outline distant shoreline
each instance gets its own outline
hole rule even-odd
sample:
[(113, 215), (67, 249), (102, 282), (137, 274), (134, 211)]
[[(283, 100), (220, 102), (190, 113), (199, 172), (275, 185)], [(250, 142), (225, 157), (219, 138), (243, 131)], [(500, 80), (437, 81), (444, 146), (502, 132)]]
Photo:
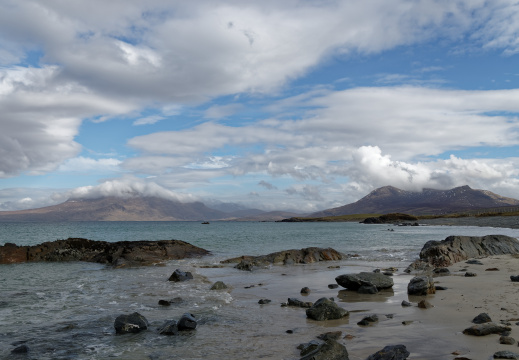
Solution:
[(519, 216), (496, 216), (480, 217), (476, 217), (471, 216), (471, 217), (442, 218), (430, 219), (421, 219), (418, 221), (420, 224), (435, 225), (460, 226), (474, 226), (487, 227), (506, 228), (519, 229)]

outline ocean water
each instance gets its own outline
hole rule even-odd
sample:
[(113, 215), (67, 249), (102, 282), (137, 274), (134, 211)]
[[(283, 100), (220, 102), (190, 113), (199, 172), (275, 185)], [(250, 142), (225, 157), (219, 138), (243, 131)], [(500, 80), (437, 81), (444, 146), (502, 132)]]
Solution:
[[(429, 240), (442, 240), (450, 235), (476, 235), (503, 234), (519, 238), (519, 230), (493, 228), (432, 226), (404, 227), (350, 223), (304, 223), (216, 222), (206, 225), (194, 222), (84, 222), (80, 223), (0, 223), (0, 245), (9, 242), (21, 245), (29, 245), (71, 237), (80, 237), (105, 241), (174, 239), (183, 240), (211, 251), (211, 255), (202, 258), (171, 261), (162, 265), (131, 269), (114, 269), (101, 265), (81, 262), (63, 263), (35, 263), (0, 265), (0, 359), (250, 359), (299, 359), (296, 346), (326, 331), (347, 330), (356, 324), (347, 319), (321, 323), (308, 320), (303, 310), (279, 306), (289, 297), (301, 298), (300, 289), (308, 285), (312, 290), (306, 301), (314, 301), (323, 296), (334, 298), (350, 311), (374, 311), (389, 304), (399, 304), (405, 295), (405, 286), (409, 279), (404, 276), (395, 276), (394, 290), (369, 298), (356, 297), (345, 290), (327, 288), (337, 275), (388, 266), (404, 269), (415, 259), (424, 243)], [(341, 252), (359, 256), (343, 261), (291, 266), (273, 266), (251, 272), (237, 271), (231, 266), (219, 266), (221, 260), (242, 255), (260, 255), (287, 249), (298, 249), (311, 246), (331, 247)], [(151, 324), (148, 331), (132, 335), (115, 335), (113, 325), (116, 316), (136, 311), (145, 316)], [(198, 321), (197, 330), (176, 336), (160, 336), (156, 330), (167, 320), (177, 320), (186, 312), (192, 313)], [(194, 273), (193, 281), (178, 283), (166, 281), (176, 268)], [(361, 358), (379, 344), (362, 344), (350, 358)], [(168, 300), (181, 297), (183, 302), (167, 307), (157, 305), (160, 299)], [(210, 290), (211, 285), (218, 280), (224, 281), (230, 289), (218, 291)], [(22, 355), (10, 354), (20, 344), (28, 345), (29, 353)], [(271, 305), (258, 305), (258, 299), (271, 298)]]

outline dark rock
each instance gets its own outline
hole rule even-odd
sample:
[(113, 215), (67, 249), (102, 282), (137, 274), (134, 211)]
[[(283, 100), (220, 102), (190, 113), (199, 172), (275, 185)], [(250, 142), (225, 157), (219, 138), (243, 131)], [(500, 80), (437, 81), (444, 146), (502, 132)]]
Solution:
[(365, 285), (361, 285), (357, 291), (358, 293), (363, 294), (374, 294), (378, 293), (378, 290), (376, 286), (372, 284), (363, 284)]
[(382, 271), (380, 269), (376, 269), (372, 271), (375, 273), (379, 273)]
[(27, 354), (29, 351), (29, 347), (27, 345), (23, 344), (23, 345), (18, 346), (14, 349), (11, 352), (11, 353), (16, 354)]
[(193, 279), (193, 274), (192, 276), (191, 272), (186, 272), (179, 270), (181, 269), (176, 269), (169, 278), (168, 280), (171, 281), (176, 282), (180, 282), (187, 281)]
[(312, 342), (311, 341), (312, 345), (305, 348), (304, 354), (302, 351), (300, 360), (349, 360), (349, 356), (347, 350), (343, 345), (332, 339), (322, 342)]
[(197, 322), (194, 315), (189, 313), (184, 313), (178, 322), (177, 326), (179, 331), (192, 330), (196, 329), (197, 323)]
[(481, 313), (475, 317), (472, 321), (472, 323), (479, 324), (487, 323), (492, 321), (490, 317), (487, 313)]
[(330, 289), (335, 289), (339, 287), (339, 285), (337, 284), (329, 284), (328, 287)]
[(509, 336), (501, 336), (499, 340), (500, 344), (511, 345), (515, 344), (515, 339)]
[(147, 329), (149, 324), (145, 317), (135, 311), (134, 313), (127, 315), (120, 315), (115, 319), (114, 326), (116, 334), (137, 333)]
[(159, 334), (164, 335), (177, 335), (179, 330), (177, 322), (174, 320), (167, 320), (159, 329)]
[(519, 359), (519, 354), (508, 351), (499, 351), (495, 353), (494, 353), (493, 357), (495, 358), (493, 359)]
[(476, 277), (477, 275), (476, 273), (470, 272), (466, 272), (464, 276), (467, 277)]
[(271, 303), (271, 300), (269, 299), (261, 299), (257, 302), (260, 304), (267, 304)]
[(379, 319), (377, 315), (375, 314), (364, 317), (361, 321), (360, 320), (357, 324), (357, 325), (366, 326), (376, 322), (378, 322)]
[(218, 281), (214, 283), (210, 289), (211, 290), (221, 290), (226, 289), (228, 288), (226, 284), (225, 283), (221, 281)]
[(403, 300), (401, 304), (401, 306), (405, 307), (409, 307), (413, 305), (409, 302), (405, 300)]
[(450, 275), (450, 270), (447, 268), (435, 268), (433, 271), (434, 275), (439, 276), (443, 276)]
[(350, 290), (357, 290), (363, 285), (370, 285), (375, 286), (378, 290), (382, 289), (391, 288), (394, 284), (393, 279), (385, 275), (379, 273), (367, 272), (362, 272), (357, 274), (347, 274), (341, 275), (335, 278), (336, 282), (341, 286)]
[(440, 291), (447, 290), (448, 288), (444, 286), (435, 285), (435, 289), (436, 291)]
[[(446, 267), (458, 262), (477, 257), (510, 254), (519, 254), (519, 241), (515, 238), (503, 235), (488, 235), (482, 237), (460, 236), (450, 236), (442, 241), (430, 241), (425, 244), (420, 253), (420, 259), (416, 261), (438, 267)], [(418, 264), (412, 267), (418, 267), (423, 266)]]
[(328, 320), (339, 319), (348, 315), (350, 315), (348, 311), (340, 307), (334, 302), (326, 298), (319, 298), (310, 308), (306, 310), (306, 314), (308, 318), (319, 321)]
[(170, 301), (161, 299), (162, 300), (159, 300), (158, 304), (162, 306), (169, 306), (171, 305)]
[(287, 332), (285, 333), (292, 334), (293, 334), (294, 331), (290, 329), (285, 331)]
[(433, 281), (431, 277), (427, 276), (417, 276), (410, 280), (407, 289), (408, 295), (417, 295), (422, 296), (435, 293), (435, 286)]
[(512, 282), (519, 282), (519, 275), (516, 276), (512, 275), (511, 274), (510, 278)]
[(307, 287), (304, 287), (302, 288), (300, 293), (303, 294), (307, 295), (310, 294), (311, 290)]
[(487, 322), (489, 323), (477, 324), (472, 326), (464, 330), (463, 333), (467, 335), (481, 336), (485, 336), (491, 334), (501, 334), (506, 331), (511, 331), (511, 328), (507, 326), (503, 326), (492, 322)]
[(389, 276), (393, 276), (393, 272), (388, 271), (384, 271), (383, 274), (384, 275)]
[(27, 262), (53, 262), (82, 261), (109, 264), (116, 267), (140, 266), (154, 264), (163, 261), (208, 255), (209, 251), (179, 240), (141, 241), (128, 241), (112, 242), (96, 241), (80, 238), (70, 238), (65, 240), (58, 240), (31, 246), (18, 246), (8, 243), (0, 247), (0, 264)]
[(295, 249), (277, 252), (265, 255), (257, 256), (243, 256), (222, 261), (222, 263), (234, 263), (249, 262), (251, 267), (254, 266), (263, 266), (271, 264), (283, 264), (287, 265), (296, 264), (304, 264), (313, 263), (321, 261), (330, 261), (341, 260), (346, 256), (331, 248), (323, 248), (311, 247), (298, 250)]
[(390, 345), (385, 347), (381, 350), (369, 356), (366, 360), (403, 360), (407, 359), (410, 354), (406, 349), (405, 345)]
[(409, 325), (413, 323), (413, 321), (403, 321), (402, 324), (405, 325)]
[(428, 302), (428, 301), (424, 299), (422, 300), (418, 303), (418, 307), (424, 309), (428, 309), (433, 307), (433, 305)]
[(304, 302), (298, 299), (294, 298), (288, 298), (287, 306), (291, 306), (305, 308), (309, 308), (313, 306), (313, 303), (311, 302)]
[(485, 271), (499, 271), (499, 269), (497, 268), (489, 268), (485, 269)]
[(478, 265), (482, 265), (484, 264), (480, 261), (475, 259), (471, 259), (465, 262), (467, 264)]
[(254, 264), (249, 260), (242, 260), (233, 268), (235, 268), (239, 270), (248, 271), (252, 271), (254, 267)]
[(334, 340), (339, 340), (342, 335), (342, 331), (336, 331), (332, 332), (328, 332), (323, 334), (318, 335), (318, 339), (320, 339), (326, 341), (331, 339)]

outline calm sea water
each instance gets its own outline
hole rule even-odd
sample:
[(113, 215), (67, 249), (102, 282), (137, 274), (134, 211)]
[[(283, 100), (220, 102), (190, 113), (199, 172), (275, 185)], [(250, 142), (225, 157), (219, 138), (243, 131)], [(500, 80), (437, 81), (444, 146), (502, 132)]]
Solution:
[[(0, 265), (0, 359), (20, 359), (10, 351), (20, 344), (27, 344), (30, 353), (21, 358), (34, 359), (259, 359), (298, 359), (297, 345), (315, 338), (316, 334), (350, 326), (347, 321), (321, 324), (307, 320), (303, 310), (279, 307), (287, 297), (300, 297), (299, 291), (304, 286), (311, 286), (311, 302), (322, 296), (338, 298), (349, 311), (366, 307), (366, 302), (352, 300), (339, 291), (326, 287), (340, 274), (389, 265), (403, 269), (416, 258), (423, 244), (429, 240), (441, 240), (450, 235), (477, 235), (500, 234), (519, 237), (519, 230), (473, 227), (444, 227), (440, 226), (396, 227), (385, 225), (365, 225), (354, 223), (296, 223), (214, 222), (209, 225), (191, 222), (83, 222), (46, 224), (32, 223), (0, 223), (0, 245), (10, 242), (20, 245), (29, 245), (71, 237), (82, 237), (102, 241), (175, 239), (183, 240), (211, 251), (212, 255), (199, 259), (189, 259), (168, 262), (165, 266), (156, 266), (134, 269), (112, 269), (98, 264), (80, 263), (40, 263)], [(339, 269), (328, 267), (330, 263), (295, 266), (274, 266), (249, 273), (227, 267), (214, 267), (220, 260), (241, 255), (256, 255), (309, 246), (331, 247), (344, 253), (359, 254), (358, 258), (334, 263)], [(116, 336), (113, 327), (115, 316), (135, 311), (142, 314), (151, 322), (150, 330), (140, 334)], [(156, 329), (167, 319), (178, 319), (185, 311), (194, 314), (199, 322), (197, 331), (173, 337), (158, 335)], [(406, 280), (395, 277), (394, 292), (376, 298), (381, 303), (397, 303), (399, 296), (404, 294)], [(193, 272), (195, 279), (184, 283), (167, 282), (167, 278), (177, 268)], [(158, 306), (158, 300), (182, 297), (183, 303), (168, 307)], [(210, 285), (220, 279), (231, 287), (225, 291), (210, 291)], [(272, 306), (258, 306), (260, 298), (271, 298)], [(286, 329), (294, 329), (293, 335), (287, 335)], [(378, 308), (375, 302), (369, 309)]]

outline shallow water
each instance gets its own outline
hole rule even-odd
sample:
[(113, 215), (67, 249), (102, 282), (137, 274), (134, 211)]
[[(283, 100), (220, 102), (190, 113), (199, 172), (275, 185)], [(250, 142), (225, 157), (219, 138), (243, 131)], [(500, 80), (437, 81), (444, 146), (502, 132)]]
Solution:
[[(355, 335), (357, 340), (348, 347), (351, 359), (362, 359), (382, 347), (395, 327), (401, 327), (401, 300), (407, 297), (405, 290), (409, 277), (405, 275), (395, 276), (394, 290), (369, 296), (328, 288), (337, 275), (393, 265), (402, 271), (416, 256), (426, 240), (441, 240), (452, 234), (469, 235), (503, 234), (519, 237), (519, 230), (486, 228), (429, 226), (419, 227), (394, 227), (394, 231), (388, 231), (388, 225), (370, 226), (350, 223), (213, 223), (206, 225), (195, 223), (154, 223), (141, 223), (1, 224), (0, 243), (10, 242), (26, 245), (68, 237), (81, 237), (109, 241), (150, 239), (181, 239), (210, 250), (212, 255), (202, 258), (167, 262), (164, 266), (154, 266), (135, 269), (112, 269), (101, 265), (77, 262), (69, 263), (33, 263), (0, 266), (0, 359), (20, 359), (10, 353), (18, 344), (25, 343), (30, 350), (25, 359), (154, 359), (298, 359), (297, 344), (311, 340), (320, 333), (338, 330)], [(250, 273), (237, 270), (231, 266), (211, 267), (223, 259), (245, 254), (258, 255), (275, 251), (309, 246), (332, 247), (344, 253), (359, 254), (358, 258), (337, 262), (290, 266), (273, 266)], [(349, 318), (323, 323), (308, 320), (303, 309), (280, 306), (290, 296), (313, 302), (321, 297), (334, 297), (340, 305), (352, 312)], [(151, 324), (149, 331), (133, 335), (116, 336), (112, 325), (116, 316), (135, 311), (144, 315)], [(194, 314), (199, 322), (196, 330), (179, 336), (161, 336), (155, 330), (168, 319), (178, 319), (185, 311)], [(371, 329), (369, 342), (363, 340), (367, 330), (355, 325), (365, 313), (387, 311), (389, 306), (395, 314), (395, 319), (384, 319), (375, 330)], [(166, 280), (176, 268), (193, 272), (195, 279), (182, 283), (173, 283)], [(166, 307), (158, 306), (158, 300), (182, 297), (183, 303)], [(224, 281), (231, 289), (218, 291), (210, 290), (211, 284), (219, 280)], [(306, 285), (313, 291), (304, 298), (299, 292)], [(260, 298), (269, 298), (273, 302), (265, 306), (257, 304)], [(329, 268), (330, 264), (341, 268)]]

